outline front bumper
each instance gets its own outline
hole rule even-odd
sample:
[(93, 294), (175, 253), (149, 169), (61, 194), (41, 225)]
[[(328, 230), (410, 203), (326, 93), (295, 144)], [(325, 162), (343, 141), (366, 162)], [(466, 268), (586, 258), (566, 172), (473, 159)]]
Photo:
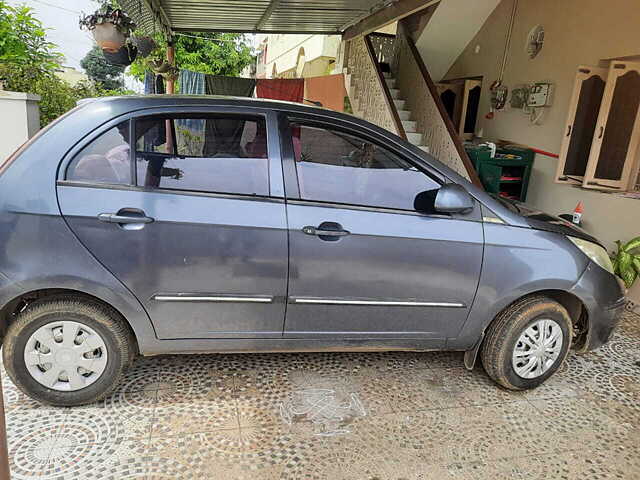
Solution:
[(610, 339), (620, 319), (626, 303), (624, 284), (619, 279), (592, 262), (590, 262), (584, 273), (572, 289), (572, 293), (581, 299), (588, 313), (588, 327), (587, 336), (584, 343), (579, 350), (583, 352), (593, 350), (601, 346)]

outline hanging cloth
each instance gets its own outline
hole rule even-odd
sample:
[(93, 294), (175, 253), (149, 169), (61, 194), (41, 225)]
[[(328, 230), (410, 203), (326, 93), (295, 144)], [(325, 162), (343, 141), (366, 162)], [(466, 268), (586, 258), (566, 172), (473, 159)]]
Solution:
[(152, 94), (165, 94), (164, 85), (164, 81), (162, 75), (155, 75), (151, 72), (145, 72), (144, 85), (144, 91), (145, 95)]
[(147, 95), (155, 93), (155, 83), (154, 74), (151, 72), (147, 71), (145, 72), (144, 83), (144, 94)]
[[(184, 155), (195, 156), (202, 156), (205, 140), (205, 119), (183, 118), (179, 118), (175, 120), (175, 130), (178, 152)], [(205, 74), (182, 69), (179, 73), (179, 80), (180, 92), (184, 94), (201, 95), (205, 94), (206, 89)]]
[(315, 77), (305, 78), (305, 91), (304, 95), (305, 103), (316, 102), (320, 102), (322, 107), (342, 112), (344, 109), (344, 100), (346, 93), (343, 74), (337, 74)]
[(155, 89), (154, 93), (157, 94), (163, 94), (165, 93), (165, 89), (164, 80), (162, 76), (163, 75), (158, 74), (155, 78)]
[(295, 102), (302, 103), (304, 92), (304, 79), (258, 79), (256, 90), (258, 98), (262, 98), (291, 101)]
[(206, 94), (211, 95), (222, 95), (248, 97), (252, 97), (256, 83), (255, 79), (235, 77), (225, 76), (207, 75), (205, 76), (206, 86)]
[(185, 94), (201, 95), (205, 94), (206, 89), (205, 86), (205, 74), (191, 71), (189, 70), (180, 70), (179, 77), (180, 93)]

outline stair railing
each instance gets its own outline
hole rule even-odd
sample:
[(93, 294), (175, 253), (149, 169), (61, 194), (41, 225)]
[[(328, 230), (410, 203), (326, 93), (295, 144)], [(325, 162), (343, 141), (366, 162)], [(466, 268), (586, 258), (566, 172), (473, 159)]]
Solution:
[(407, 95), (405, 99), (413, 118), (417, 123), (418, 132), (423, 133), (423, 142), (429, 149), (429, 153), (437, 159), (479, 187), (483, 188), (479, 178), (467, 154), (451, 120), (444, 107), (425, 64), (402, 21), (398, 25), (391, 66), (396, 79), (396, 87)]
[(365, 36), (360, 36), (348, 41), (345, 51), (347, 69), (350, 79), (348, 92), (354, 113), (364, 119), (401, 136), (405, 134), (387, 85), (377, 60), (370, 40)]

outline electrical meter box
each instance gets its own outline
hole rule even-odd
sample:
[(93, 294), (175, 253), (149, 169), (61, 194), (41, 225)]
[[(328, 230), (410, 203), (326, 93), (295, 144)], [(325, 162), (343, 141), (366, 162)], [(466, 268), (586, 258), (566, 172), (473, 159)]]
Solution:
[(543, 107), (551, 105), (552, 88), (552, 84), (548, 83), (536, 83), (530, 86), (528, 94), (527, 101), (527, 107)]

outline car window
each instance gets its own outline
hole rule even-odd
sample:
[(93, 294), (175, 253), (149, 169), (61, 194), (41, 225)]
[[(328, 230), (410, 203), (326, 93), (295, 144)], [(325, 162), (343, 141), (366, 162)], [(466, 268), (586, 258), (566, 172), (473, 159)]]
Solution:
[(268, 156), (265, 118), (260, 117), (229, 115), (194, 115), (190, 116), (166, 117), (156, 116), (137, 119), (135, 124), (137, 185), (153, 188), (269, 196)]
[(66, 179), (71, 180), (95, 183), (118, 184), (131, 184), (131, 170), (129, 136), (129, 122), (125, 121), (110, 129), (86, 145), (72, 160), (67, 168)]
[(410, 163), (384, 148), (355, 136), (337, 131), (298, 124), (293, 124), (291, 128), (297, 173), (301, 199), (306, 200), (408, 210), (414, 210), (414, 202), (417, 195), (421, 193), (421, 212), (434, 213), (433, 205), (439, 184)]

